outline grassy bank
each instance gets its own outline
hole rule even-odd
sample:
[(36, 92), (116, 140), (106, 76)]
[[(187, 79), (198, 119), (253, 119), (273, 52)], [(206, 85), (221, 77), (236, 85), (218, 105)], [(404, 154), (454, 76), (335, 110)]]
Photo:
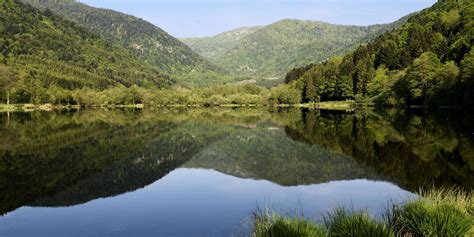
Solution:
[(287, 218), (271, 212), (265, 211), (254, 214), (254, 237), (286, 237), (291, 236), (312, 237), (335, 236), (372, 237), (419, 236), (434, 236), (438, 237), (445, 236), (474, 236), (474, 208), (473, 195), (455, 190), (423, 192), (419, 194), (421, 198), (408, 201), (402, 204), (393, 205), (388, 210), (383, 220), (377, 220), (363, 211), (354, 211), (343, 208), (338, 208), (324, 217), (324, 224), (320, 225), (304, 218)]

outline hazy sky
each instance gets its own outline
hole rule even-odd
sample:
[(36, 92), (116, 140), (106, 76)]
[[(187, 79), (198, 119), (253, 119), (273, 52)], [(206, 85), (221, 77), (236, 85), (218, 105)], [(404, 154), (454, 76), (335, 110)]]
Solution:
[(178, 37), (208, 36), (244, 26), (266, 25), (286, 18), (309, 20), (316, 20), (340, 24), (363, 25), (392, 22), (403, 16), (430, 6), (437, 0), (79, 0), (82, 2), (92, 6), (108, 8), (131, 14), (147, 20), (162, 28), (171, 34)]

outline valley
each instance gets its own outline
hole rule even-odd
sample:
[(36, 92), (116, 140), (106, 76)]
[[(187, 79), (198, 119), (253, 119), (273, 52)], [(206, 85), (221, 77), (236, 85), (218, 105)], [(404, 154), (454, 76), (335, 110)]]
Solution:
[(474, 4), (471, 0), (381, 1), (268, 1), (258, 0), (206, 1), (0, 0), (0, 236), (250, 236), (254, 237), (405, 236), (474, 236), (474, 51)]

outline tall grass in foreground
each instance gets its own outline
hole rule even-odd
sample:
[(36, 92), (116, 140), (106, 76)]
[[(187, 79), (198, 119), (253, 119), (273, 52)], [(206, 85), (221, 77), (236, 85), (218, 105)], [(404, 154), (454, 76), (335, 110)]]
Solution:
[(442, 190), (438, 191), (420, 192), (422, 198), (408, 202), (403, 205), (394, 205), (390, 211), (389, 216), (389, 221), (397, 236), (474, 236), (474, 208), (473, 195), (457, 190)]
[(420, 198), (401, 204), (394, 205), (389, 209), (385, 219), (380, 222), (363, 211), (350, 211), (344, 208), (338, 208), (324, 217), (324, 225), (318, 225), (302, 217), (298, 218), (286, 218), (266, 210), (254, 214), (254, 237), (285, 237), (297, 236), (310, 237), (333, 236), (372, 237), (416, 237), (420, 236), (439, 237), (453, 237), (474, 236), (474, 208), (473, 195), (457, 190), (442, 190), (438, 191), (420, 192)]
[(361, 211), (349, 211), (341, 207), (336, 209), (333, 213), (328, 214), (325, 218), (325, 225), (328, 230), (328, 236), (353, 236), (376, 237), (394, 237), (394, 232), (390, 229), (386, 223), (379, 223), (374, 219), (369, 216), (367, 212)]
[(312, 222), (303, 218), (304, 217), (296, 218), (285, 218), (275, 213), (271, 213), (268, 209), (264, 210), (265, 211), (260, 210), (254, 214), (254, 234), (251, 236), (260, 237), (279, 237), (277, 236), (293, 237), (306, 236), (323, 237), (327, 236), (326, 230), (320, 226), (316, 225)]

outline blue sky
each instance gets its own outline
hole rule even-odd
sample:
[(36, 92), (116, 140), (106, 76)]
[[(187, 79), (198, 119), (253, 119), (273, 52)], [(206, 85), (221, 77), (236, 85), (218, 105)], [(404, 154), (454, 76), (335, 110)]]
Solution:
[(177, 37), (211, 36), (229, 30), (244, 26), (267, 25), (282, 19), (289, 19), (316, 20), (339, 24), (364, 25), (392, 22), (407, 14), (426, 8), (434, 4), (437, 0), (79, 0), (82, 2), (92, 6), (112, 9), (138, 16), (151, 22)]

